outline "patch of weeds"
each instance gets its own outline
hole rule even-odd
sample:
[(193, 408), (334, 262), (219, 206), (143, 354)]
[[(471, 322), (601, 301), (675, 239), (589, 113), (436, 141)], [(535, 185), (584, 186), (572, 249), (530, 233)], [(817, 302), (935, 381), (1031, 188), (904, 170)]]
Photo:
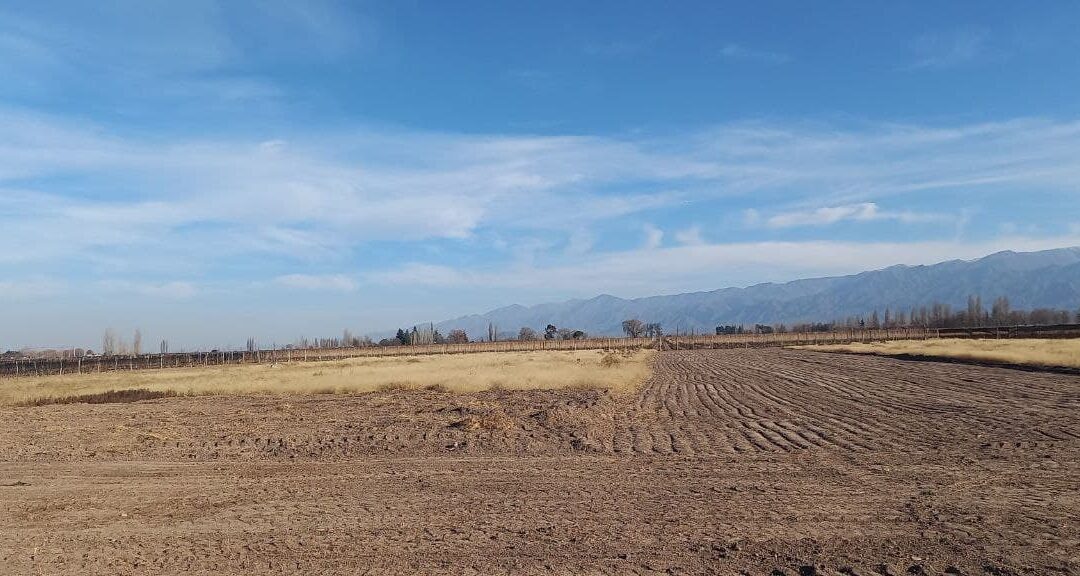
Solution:
[(600, 361), (600, 365), (605, 368), (610, 368), (617, 367), (621, 362), (621, 361), (618, 355), (613, 353), (608, 353), (602, 357)]
[(128, 389), (124, 390), (110, 390), (105, 392), (57, 397), (32, 399), (19, 404), (23, 406), (40, 406), (58, 404), (73, 404), (77, 403), (94, 404), (127, 403), (153, 399), (180, 396), (174, 391), (154, 391), (146, 389)]

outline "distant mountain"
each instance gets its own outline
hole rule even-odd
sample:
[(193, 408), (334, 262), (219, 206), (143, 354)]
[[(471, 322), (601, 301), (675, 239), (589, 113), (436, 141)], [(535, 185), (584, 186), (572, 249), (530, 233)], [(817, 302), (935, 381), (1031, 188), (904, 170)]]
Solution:
[(1075, 310), (1080, 307), (1080, 246), (1029, 253), (1000, 252), (972, 261), (954, 260), (933, 265), (911, 266), (900, 265), (854, 275), (800, 280), (780, 284), (768, 283), (742, 288), (726, 288), (712, 291), (628, 299), (608, 295), (526, 307), (519, 304), (441, 322), (435, 325), (443, 334), (460, 327), (474, 338), (485, 334), (489, 323), (495, 324), (501, 332), (515, 333), (524, 325), (539, 330), (548, 324), (583, 330), (592, 335), (620, 335), (622, 321), (629, 318), (661, 323), (667, 332), (675, 329), (711, 332), (718, 324), (763, 324), (825, 321), (869, 314), (887, 307), (898, 311), (939, 301), (957, 308), (965, 307), (969, 295), (980, 295), (986, 307), (998, 296), (1007, 295), (1014, 310), (1047, 307)]

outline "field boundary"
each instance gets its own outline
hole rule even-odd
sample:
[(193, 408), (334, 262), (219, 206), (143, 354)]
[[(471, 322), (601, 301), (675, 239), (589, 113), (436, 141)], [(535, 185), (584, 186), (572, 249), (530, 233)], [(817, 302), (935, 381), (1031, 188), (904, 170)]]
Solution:
[(501, 341), (380, 347), (336, 348), (289, 348), (246, 351), (219, 351), (159, 354), (96, 356), (77, 358), (0, 360), (0, 378), (128, 371), (222, 365), (267, 364), (337, 360), (355, 358), (498, 352), (519, 352), (553, 350), (596, 350), (750, 348), (837, 344), (861, 342), (939, 338), (1051, 338), (1080, 337), (1080, 324), (1051, 326), (1024, 326), (981, 328), (912, 328), (848, 329), (825, 332), (756, 333), (715, 335), (709, 334), (686, 334), (666, 335), (661, 338), (593, 338), (574, 340)]
[(1080, 376), (1080, 368), (1040, 364), (1026, 364), (1020, 363), (936, 355), (928, 354), (902, 353), (893, 354), (875, 351), (857, 352), (846, 350), (828, 350), (806, 349), (808, 351), (829, 354), (839, 354), (855, 356), (871, 356), (892, 359), (909, 362), (935, 362), (991, 368), (1001, 368), (1029, 372), (1048, 373)]

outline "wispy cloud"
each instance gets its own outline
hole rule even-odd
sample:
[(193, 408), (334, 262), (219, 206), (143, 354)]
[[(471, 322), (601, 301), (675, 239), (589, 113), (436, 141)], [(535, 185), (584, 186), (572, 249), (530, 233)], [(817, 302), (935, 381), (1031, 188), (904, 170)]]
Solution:
[(1080, 167), (1070, 159), (1080, 147), (1080, 122), (1058, 122), (1040, 119), (1018, 119), (1009, 121), (942, 127), (882, 124), (842, 129), (833, 126), (752, 124), (732, 125), (714, 129), (704, 140), (709, 151), (726, 162), (721, 177), (729, 193), (784, 191), (818, 205), (862, 202), (901, 194), (930, 191), (981, 190), (988, 192), (1016, 186), (1041, 186), (1047, 189), (1070, 190), (1080, 183)]
[[(396, 267), (367, 273), (364, 278), (368, 282), (396, 286), (458, 287), (463, 286), (482, 286), (484, 278), (496, 278), (488, 273), (474, 271), (438, 264), (412, 262)], [(513, 276), (513, 271), (507, 270), (507, 277)]]
[(593, 247), (595, 239), (594, 235), (588, 230), (580, 227), (572, 232), (568, 240), (564, 253), (571, 256), (578, 256), (583, 255), (591, 251)]
[[(890, 220), (908, 224), (952, 221), (957, 218), (944, 214), (907, 211), (888, 211), (879, 209), (877, 203), (862, 203), (822, 207), (811, 210), (781, 212), (771, 215), (763, 221), (766, 226), (772, 228), (784, 228), (808, 226), (825, 226), (844, 221), (864, 222)], [(747, 221), (750, 225), (760, 222), (760, 213), (754, 210), (747, 212)]]
[(636, 36), (631, 39), (618, 39), (606, 41), (595, 41), (587, 43), (582, 50), (587, 56), (599, 58), (621, 58), (634, 56), (655, 49), (664, 40), (665, 34), (659, 30), (647, 34)]
[[(643, 152), (633, 143), (586, 138), (480, 137), (398, 133), (329, 134), (329, 146), (280, 140), (257, 142), (201, 141), (160, 143), (150, 139), (112, 137), (96, 128), (30, 114), (0, 110), (0, 127), (8, 136), (0, 148), (0, 186), (19, 183), (20, 188), (0, 188), (6, 202), (0, 208), (0, 220), (17, 250), (7, 251), (0, 259), (36, 260), (103, 247), (185, 245), (188, 250), (216, 245), (214, 255), (250, 250), (311, 257), (372, 240), (463, 239), (485, 222), (518, 228), (577, 229), (594, 222), (646, 210), (671, 201), (671, 193), (615, 195), (597, 193), (596, 188), (625, 181), (664, 183), (692, 176), (698, 167), (676, 157)], [(101, 185), (106, 198), (65, 197), (63, 187), (37, 192), (35, 181), (60, 175), (78, 178), (80, 191)]]
[[(773, 281), (785, 281), (813, 275), (841, 275), (898, 264), (929, 264), (951, 259), (972, 259), (1005, 249), (1028, 251), (1080, 245), (1080, 235), (1038, 238), (1011, 236), (980, 242), (943, 241), (883, 242), (854, 242), (832, 241), (703, 243), (662, 248), (646, 247), (634, 250), (596, 254), (584, 260), (544, 266), (518, 266), (465, 268), (423, 263), (409, 263), (396, 268), (367, 273), (365, 282), (395, 286), (428, 286), (434, 288), (514, 289), (527, 296), (551, 299), (553, 294), (564, 296), (585, 296), (604, 291), (626, 296), (643, 296), (666, 292), (679, 292)], [(538, 294), (528, 292), (538, 286), (544, 289)]]
[(985, 30), (962, 29), (944, 33), (932, 33), (921, 36), (912, 44), (917, 60), (910, 66), (917, 69), (922, 68), (940, 69), (951, 68), (972, 63), (987, 55), (988, 48), (987, 43), (989, 33)]
[(356, 289), (356, 282), (350, 277), (338, 274), (330, 275), (289, 274), (276, 277), (274, 281), (278, 284), (287, 287), (308, 290), (350, 292)]
[[(853, 126), (753, 123), (732, 124), (674, 137), (629, 136), (615, 137), (466, 135), (364, 129), (286, 134), (276, 139), (173, 139), (117, 133), (97, 125), (0, 107), (0, 239), (5, 246), (0, 263), (80, 262), (128, 272), (205, 269), (245, 254), (287, 261), (338, 261), (370, 242), (476, 242), (478, 238), (565, 237), (604, 222), (635, 218), (634, 227), (688, 201), (702, 206), (734, 196), (755, 198), (758, 224), (768, 229), (823, 225), (841, 221), (891, 220), (912, 223), (948, 218), (930, 211), (886, 209), (898, 195), (964, 191), (988, 202), (1021, 189), (1068, 196), (1080, 188), (1080, 123), (1035, 119), (942, 127), (883, 124)], [(663, 231), (646, 226), (644, 246), (662, 247)], [(675, 240), (684, 243), (697, 242), (685, 229)], [(570, 243), (579, 254), (587, 244), (581, 237)], [(566, 248), (556, 241), (533, 254)]]
[(662, 244), (664, 236), (664, 232), (662, 230), (651, 224), (646, 224), (644, 227), (644, 240), (643, 247), (647, 250), (653, 250), (659, 248)]
[(720, 50), (719, 55), (726, 60), (750, 62), (771, 65), (778, 65), (787, 63), (792, 60), (789, 55), (784, 53), (754, 49), (739, 44), (729, 43)]
[(0, 95), (36, 96), (68, 92), (81, 98), (109, 97), (122, 92), (124, 113), (169, 104), (174, 115), (189, 105), (204, 115), (220, 107), (243, 106), (249, 111), (253, 102), (276, 102), (282, 99), (285, 88), (241, 70), (262, 68), (261, 63), (306, 62), (319, 63), (345, 58), (362, 58), (379, 43), (379, 26), (358, 7), (328, 0), (295, 3), (278, 0), (260, 1), (150, 3), (127, 0), (94, 5), (75, 3), (63, 5), (28, 4), (16, 10), (0, 7), (0, 74), (18, 81), (0, 84)]
[(705, 244), (700, 227), (695, 225), (679, 231), (675, 233), (675, 238), (680, 244), (688, 246), (697, 246)]
[(175, 281), (153, 282), (122, 280), (106, 280), (97, 282), (97, 287), (102, 290), (108, 292), (129, 293), (156, 299), (189, 299), (198, 294), (198, 288), (194, 283), (185, 281)]

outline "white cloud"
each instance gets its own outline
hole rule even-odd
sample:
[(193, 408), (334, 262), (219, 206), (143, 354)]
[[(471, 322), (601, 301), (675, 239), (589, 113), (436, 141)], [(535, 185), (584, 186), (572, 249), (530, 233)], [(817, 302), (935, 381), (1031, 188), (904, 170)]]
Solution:
[(485, 273), (477, 273), (443, 265), (419, 263), (408, 263), (397, 268), (369, 273), (365, 276), (367, 281), (379, 284), (391, 285), (443, 287), (455, 287), (471, 285), (483, 286), (483, 278), (488, 277)]
[[(484, 223), (505, 227), (571, 230), (673, 202), (676, 192), (621, 195), (593, 193), (593, 188), (628, 180), (664, 182), (692, 175), (699, 167), (673, 156), (646, 154), (633, 144), (588, 138), (482, 137), (395, 133), (359, 133), (327, 137), (328, 145), (279, 140), (246, 143), (225, 141), (163, 143), (150, 139), (109, 137), (96, 127), (0, 109), (0, 127), (9, 136), (0, 147), (0, 182), (72, 175), (107, 189), (117, 200), (90, 200), (82, 190), (77, 199), (30, 189), (0, 191), (19, 200), (21, 208), (0, 206), (0, 222), (10, 213), (13, 234), (25, 247), (3, 257), (38, 261), (101, 246), (184, 244), (190, 249), (212, 248), (217, 255), (224, 230), (234, 232), (228, 250), (268, 250), (293, 255), (330, 253), (369, 240), (467, 239)], [(36, 236), (46, 239), (44, 243), (30, 241)]]
[(592, 250), (594, 243), (594, 238), (592, 233), (588, 229), (578, 228), (569, 237), (564, 253), (568, 255), (579, 256), (587, 253)]
[(256, 79), (231, 77), (234, 71), (259, 60), (323, 61), (366, 54), (379, 40), (378, 26), (358, 8), (331, 1), (315, 0), (299, 3), (277, 0), (255, 2), (238, 0), (227, 2), (150, 3), (133, 1), (91, 5), (73, 4), (60, 8), (29, 4), (16, 11), (0, 8), (0, 48), (0, 71), (9, 68), (29, 86), (64, 90), (77, 77), (80, 86), (103, 90), (127, 89), (129, 102), (143, 98), (192, 98), (204, 104), (235, 99), (237, 89), (249, 96), (253, 85), (261, 95), (266, 85)]
[(648, 250), (653, 250), (658, 248), (662, 245), (664, 234), (664, 232), (660, 229), (651, 224), (646, 224), (644, 227), (645, 238), (644, 243), (644, 248)]
[[(362, 129), (276, 138), (187, 140), (113, 133), (104, 127), (0, 107), (0, 239), (7, 247), (0, 262), (30, 263), (91, 260), (131, 270), (184, 266), (189, 272), (244, 253), (301, 260), (334, 260), (371, 241), (413, 242), (433, 239), (474, 241), (481, 230), (489, 237), (548, 236), (592, 229), (596, 223), (678, 206), (685, 202), (707, 203), (727, 196), (752, 194), (762, 207), (745, 218), (775, 228), (849, 220), (944, 221), (954, 217), (916, 211), (888, 211), (879, 200), (906, 194), (978, 192), (980, 201), (993, 202), (995, 194), (1014, 195), (1018, 188), (1068, 196), (1080, 188), (1080, 166), (1073, 160), (1080, 147), (1080, 123), (1030, 119), (942, 128), (885, 124), (841, 128), (815, 125), (731, 124), (677, 137), (481, 136)], [(645, 246), (661, 247), (664, 232), (647, 226)], [(50, 181), (48, 193), (35, 187), (41, 181)], [(770, 210), (771, 204), (791, 207), (782, 213)], [(65, 189), (68, 180), (78, 181), (78, 188)]]
[(678, 231), (675, 235), (676, 240), (683, 245), (694, 246), (706, 244), (705, 243), (699, 226), (691, 226), (693, 227)]
[[(823, 207), (811, 210), (783, 212), (772, 215), (765, 220), (765, 225), (771, 228), (785, 228), (807, 226), (822, 226), (834, 224), (843, 221), (852, 221), (861, 222), (891, 220), (909, 224), (952, 221), (957, 218), (942, 214), (907, 211), (896, 212), (880, 210), (876, 203), (860, 203), (844, 205)], [(758, 212), (754, 211), (747, 216), (747, 224), (757, 223)]]
[(743, 211), (743, 222), (746, 227), (755, 227), (760, 225), (762, 218), (760, 212), (756, 209), (751, 208)]
[(917, 58), (912, 68), (951, 68), (973, 62), (986, 54), (988, 33), (984, 30), (963, 29), (946, 33), (926, 34), (915, 40), (914, 47)]
[(663, 30), (656, 30), (650, 33), (633, 35), (632, 39), (614, 39), (605, 41), (601, 40), (590, 42), (583, 46), (582, 50), (585, 55), (600, 58), (620, 58), (631, 57), (642, 53), (651, 51), (664, 41), (666, 34)]
[(349, 277), (344, 275), (320, 275), (290, 274), (276, 277), (274, 281), (278, 284), (287, 287), (308, 290), (350, 292), (356, 289), (356, 281)]
[(199, 292), (195, 284), (185, 281), (147, 282), (123, 280), (106, 280), (96, 283), (99, 288), (108, 292), (125, 292), (153, 298), (175, 299), (179, 300), (192, 298)]
[(863, 221), (876, 219), (878, 214), (876, 205), (872, 203), (863, 203), (850, 205), (818, 208), (812, 211), (802, 212), (790, 212), (775, 215), (769, 218), (766, 222), (769, 227), (778, 228), (797, 226), (832, 224), (844, 220), (850, 220)]
[(365, 274), (365, 281), (375, 284), (421, 286), (445, 289), (458, 288), (512, 289), (523, 291), (543, 287), (539, 297), (545, 300), (566, 296), (590, 296), (603, 291), (629, 297), (747, 285), (762, 282), (795, 280), (803, 277), (848, 274), (900, 264), (931, 264), (952, 259), (972, 259), (1003, 250), (1030, 251), (1080, 245), (1080, 235), (1045, 238), (1007, 237), (981, 242), (938, 241), (912, 242), (847, 242), (825, 241), (784, 242), (754, 242), (688, 245), (595, 254), (583, 260), (545, 266), (523, 266), (515, 264), (503, 267), (464, 268), (422, 263), (409, 263), (398, 268)]

